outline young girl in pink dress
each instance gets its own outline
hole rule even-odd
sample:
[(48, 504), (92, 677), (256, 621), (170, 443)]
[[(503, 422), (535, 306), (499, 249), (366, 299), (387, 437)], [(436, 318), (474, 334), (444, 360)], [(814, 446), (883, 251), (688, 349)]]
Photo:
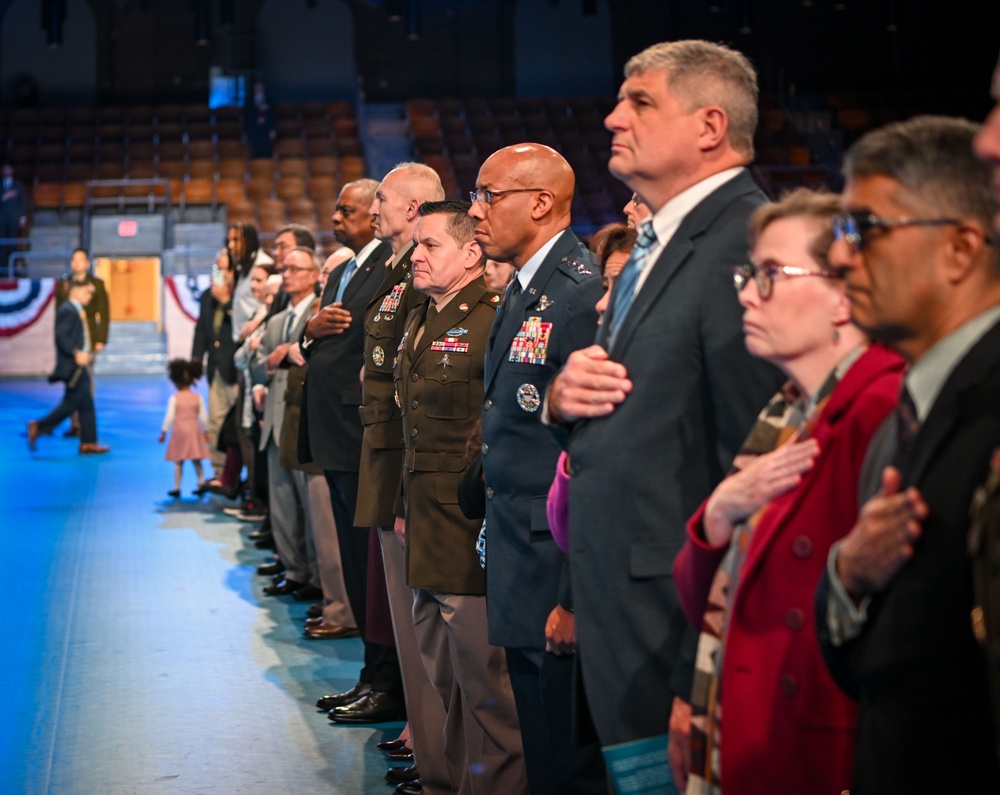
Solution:
[(202, 374), (201, 363), (182, 359), (173, 359), (168, 364), (168, 377), (178, 390), (169, 400), (159, 439), (160, 444), (165, 441), (169, 429), (170, 435), (166, 450), (165, 460), (175, 462), (174, 488), (167, 495), (174, 498), (179, 497), (183, 466), (184, 461), (192, 461), (198, 480), (198, 487), (193, 494), (200, 495), (205, 492), (202, 459), (209, 458), (206, 408), (200, 394), (192, 390), (191, 386)]

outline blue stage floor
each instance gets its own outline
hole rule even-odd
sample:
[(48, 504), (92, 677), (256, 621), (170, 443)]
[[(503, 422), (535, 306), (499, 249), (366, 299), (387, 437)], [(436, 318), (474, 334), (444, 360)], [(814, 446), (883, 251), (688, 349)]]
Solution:
[[(78, 456), (77, 441), (56, 435), (39, 439), (37, 452), (29, 453), (23, 433), (27, 420), (43, 416), (58, 400), (62, 389), (40, 379), (0, 379), (0, 476), (3, 509), (0, 531), (7, 567), (5, 595), (0, 604), (3, 649), (0, 659), (0, 793), (110, 795), (141, 793), (263, 793), (391, 793), (383, 778), (387, 764), (374, 743), (397, 736), (401, 723), (367, 727), (337, 727), (312, 705), (320, 695), (353, 686), (362, 660), (360, 640), (306, 641), (300, 635), (306, 606), (285, 597), (261, 596), (266, 580), (253, 570), (270, 555), (243, 539), (250, 526), (227, 517), (210, 498), (171, 500), (172, 468), (157, 437), (171, 386), (165, 377), (105, 377), (97, 379), (99, 441), (113, 448), (107, 456)], [(181, 489), (188, 496), (196, 484), (191, 471)]]

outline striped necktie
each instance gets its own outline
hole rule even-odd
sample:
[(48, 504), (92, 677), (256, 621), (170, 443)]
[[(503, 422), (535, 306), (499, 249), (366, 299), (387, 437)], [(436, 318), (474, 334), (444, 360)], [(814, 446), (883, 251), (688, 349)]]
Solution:
[(635, 298), (637, 282), (643, 271), (649, 251), (657, 241), (651, 221), (647, 221), (639, 228), (637, 241), (615, 285), (616, 290), (611, 310), (608, 331), (608, 349), (612, 346)]
[(921, 424), (917, 414), (915, 404), (909, 391), (904, 384), (895, 415), (896, 422), (897, 444), (894, 462), (898, 469), (906, 463), (913, 449), (915, 441), (920, 429)]

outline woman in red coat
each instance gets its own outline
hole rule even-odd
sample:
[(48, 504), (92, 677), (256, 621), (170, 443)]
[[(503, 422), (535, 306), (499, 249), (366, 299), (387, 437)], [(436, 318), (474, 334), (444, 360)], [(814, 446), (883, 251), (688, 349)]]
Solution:
[[(763, 410), (726, 478), (688, 522), (688, 540), (675, 561), (674, 572), (682, 606), (691, 624), (701, 630), (692, 700), (689, 793), (838, 795), (849, 786), (856, 708), (827, 675), (815, 635), (812, 602), (830, 545), (850, 530), (857, 515), (859, 473), (871, 437), (893, 407), (899, 394), (903, 363), (894, 353), (872, 344), (850, 321), (850, 304), (841, 278), (827, 265), (826, 254), (832, 241), (830, 217), (838, 211), (837, 199), (829, 194), (800, 190), (759, 210), (751, 220), (751, 264), (734, 267), (734, 279), (744, 310), (745, 343), (750, 352), (779, 366), (790, 380)], [(671, 725), (679, 725), (685, 706), (677, 705)]]

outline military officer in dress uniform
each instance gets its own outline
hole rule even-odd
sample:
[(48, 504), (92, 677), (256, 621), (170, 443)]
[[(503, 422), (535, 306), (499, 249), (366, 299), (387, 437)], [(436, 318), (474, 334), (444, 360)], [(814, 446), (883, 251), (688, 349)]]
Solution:
[(504, 647), (520, 721), (531, 794), (607, 792), (602, 756), (597, 742), (574, 744), (572, 727), (574, 626), (568, 591), (568, 563), (549, 533), (545, 504), (561, 447), (552, 433), (539, 422), (541, 397), (571, 352), (591, 344), (597, 329), (596, 305), (603, 289), (588, 252), (569, 228), (575, 180), (571, 167), (559, 153), (547, 146), (528, 143), (505, 147), (489, 157), (481, 167), (470, 213), (476, 224), (475, 237), (488, 257), (512, 263), (517, 272), (491, 331), (485, 369), (482, 458), (486, 490), (487, 599), (490, 643)]
[(394, 537), (395, 503), (399, 493), (404, 444), (401, 412), (394, 399), (393, 371), (397, 350), (409, 312), (427, 298), (411, 286), (411, 255), (419, 205), (426, 201), (440, 201), (445, 195), (439, 175), (430, 167), (417, 163), (402, 163), (393, 168), (377, 187), (371, 209), (376, 237), (392, 246), (383, 281), (366, 308), (364, 320), (365, 352), (360, 413), (364, 426), (355, 525), (372, 528), (381, 557), (369, 562), (369, 605), (375, 601), (372, 591), (379, 575), (373, 566), (384, 566), (384, 591), (388, 598), (393, 634), (403, 680), (414, 772), (419, 778), (424, 795), (443, 795), (453, 790), (451, 782), (461, 778), (460, 760), (449, 759), (442, 753), (444, 710), (420, 660), (412, 619), (413, 592), (407, 585), (403, 550)]
[(408, 584), (414, 589), (413, 621), (422, 660), (447, 712), (445, 724), (446, 753), (455, 753), (454, 743), (462, 743), (468, 777), (457, 784), (455, 792), (522, 793), (528, 791), (517, 715), (503, 652), (488, 642), (485, 597), (485, 576), (474, 547), (480, 522), (465, 518), (458, 505), (458, 488), (465, 465), (464, 449), (480, 414), (483, 394), (483, 361), (488, 335), (501, 297), (487, 287), (483, 274), (486, 260), (474, 237), (468, 202), (444, 201), (423, 203), (414, 235), (416, 245), (412, 257), (412, 285), (430, 298), (410, 314), (398, 349), (395, 376), (396, 397), (401, 408), (405, 444), (401, 498), (397, 505), (398, 531), (405, 539)]

